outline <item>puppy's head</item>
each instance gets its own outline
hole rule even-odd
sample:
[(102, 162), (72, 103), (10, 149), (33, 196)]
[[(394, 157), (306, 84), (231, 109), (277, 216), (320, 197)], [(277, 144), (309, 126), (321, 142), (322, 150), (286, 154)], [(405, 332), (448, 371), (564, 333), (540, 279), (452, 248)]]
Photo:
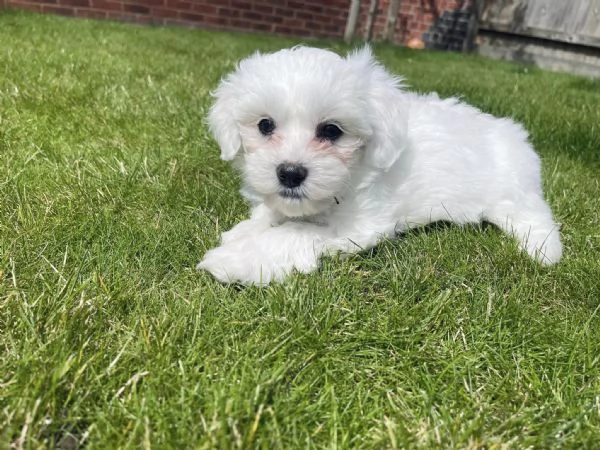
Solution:
[(296, 47), (270, 54), (256, 54), (240, 62), (238, 68), (224, 79), (214, 94), (216, 101), (209, 114), (210, 129), (220, 145), (222, 158), (226, 160), (238, 158), (246, 187), (273, 209), (289, 217), (317, 214), (331, 207), (351, 184), (352, 169), (360, 164), (385, 170), (395, 161), (402, 149), (406, 127), (400, 104), (396, 101), (399, 80), (390, 76), (374, 62), (368, 47), (343, 58), (332, 52), (314, 48)]

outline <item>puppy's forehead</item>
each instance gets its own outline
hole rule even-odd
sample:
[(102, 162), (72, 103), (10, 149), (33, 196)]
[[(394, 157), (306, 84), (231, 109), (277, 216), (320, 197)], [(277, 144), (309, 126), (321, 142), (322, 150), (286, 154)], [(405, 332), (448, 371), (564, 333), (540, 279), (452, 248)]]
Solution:
[(244, 60), (240, 64), (240, 69), (250, 71), (263, 69), (267, 67), (273, 70), (282, 69), (304, 71), (318, 67), (332, 67), (344, 62), (344, 59), (337, 54), (331, 51), (316, 48), (302, 47), (296, 47), (289, 49), (284, 49), (273, 53), (263, 54), (258, 53)]
[(239, 88), (245, 92), (240, 105), (249, 109), (264, 109), (264, 111), (256, 111), (257, 115), (266, 114), (273, 116), (296, 115), (303, 113), (307, 116), (326, 115), (333, 105), (338, 104), (345, 97), (358, 98), (360, 87), (364, 80), (351, 68), (346, 60), (333, 52), (316, 48), (297, 47), (268, 54), (256, 54), (242, 61), (235, 76)]

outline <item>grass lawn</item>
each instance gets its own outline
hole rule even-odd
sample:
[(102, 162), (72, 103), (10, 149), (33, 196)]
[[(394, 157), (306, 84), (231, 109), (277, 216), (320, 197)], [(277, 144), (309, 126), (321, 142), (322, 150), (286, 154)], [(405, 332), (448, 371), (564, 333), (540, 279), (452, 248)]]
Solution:
[[(265, 288), (224, 286), (193, 268), (222, 232), (246, 216), (248, 209), (237, 192), (239, 181), (230, 166), (223, 163), (203, 121), (210, 102), (209, 92), (238, 59), (257, 49), (273, 50), (300, 42), (291, 39), (86, 21), (4, 12), (0, 16), (0, 444), (5, 447), (116, 448), (238, 448), (593, 448), (600, 438), (600, 82), (469, 56), (377, 47), (374, 52), (392, 70), (403, 74), (414, 89), (461, 97), (491, 113), (512, 116), (526, 125), (543, 160), (546, 195), (564, 232), (565, 259), (555, 267), (543, 268), (518, 251), (516, 244), (493, 227), (430, 227), (346, 260), (327, 259), (319, 272)], [(317, 41), (312, 43), (344, 51), (342, 43)]]

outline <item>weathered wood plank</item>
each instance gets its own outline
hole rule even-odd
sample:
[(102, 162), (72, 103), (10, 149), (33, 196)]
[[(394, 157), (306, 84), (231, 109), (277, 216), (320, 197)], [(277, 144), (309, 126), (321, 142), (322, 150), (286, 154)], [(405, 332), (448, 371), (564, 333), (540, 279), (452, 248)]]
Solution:
[(484, 32), (477, 37), (477, 50), (479, 54), (494, 58), (533, 64), (546, 69), (569, 72), (592, 77), (600, 77), (600, 53), (590, 47), (574, 47), (560, 42), (551, 42), (541, 43), (526, 37), (513, 34), (501, 34)]
[(577, 18), (575, 26), (581, 35), (588, 37), (600, 37), (600, 1), (596, 0), (581, 0), (582, 5), (579, 16)]
[(481, 10), (479, 28), (483, 30), (491, 30), (564, 42), (591, 46), (600, 48), (600, 0), (484, 0)]
[(525, 29), (534, 29), (543, 32), (561, 34), (566, 34), (575, 31), (570, 29), (573, 18), (572, 16), (577, 14), (580, 4), (580, 0), (570, 1), (540, 0), (533, 0), (528, 2), (528, 6), (524, 26)]

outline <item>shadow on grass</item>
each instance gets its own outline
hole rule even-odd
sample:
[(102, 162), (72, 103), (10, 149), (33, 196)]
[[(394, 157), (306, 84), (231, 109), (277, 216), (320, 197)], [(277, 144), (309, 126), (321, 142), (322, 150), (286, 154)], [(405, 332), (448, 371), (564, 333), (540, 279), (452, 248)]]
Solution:
[[(436, 221), (428, 224), (411, 228), (395, 234), (393, 238), (386, 239), (390, 242), (402, 241), (413, 236), (429, 235), (434, 233), (460, 229), (469, 233), (478, 234), (484, 232), (489, 229), (492, 229), (500, 231), (500, 229), (493, 224), (488, 222), (474, 223), (459, 225), (450, 221)], [(357, 254), (365, 258), (377, 256), (383, 247), (381, 243), (372, 248), (359, 251)]]

